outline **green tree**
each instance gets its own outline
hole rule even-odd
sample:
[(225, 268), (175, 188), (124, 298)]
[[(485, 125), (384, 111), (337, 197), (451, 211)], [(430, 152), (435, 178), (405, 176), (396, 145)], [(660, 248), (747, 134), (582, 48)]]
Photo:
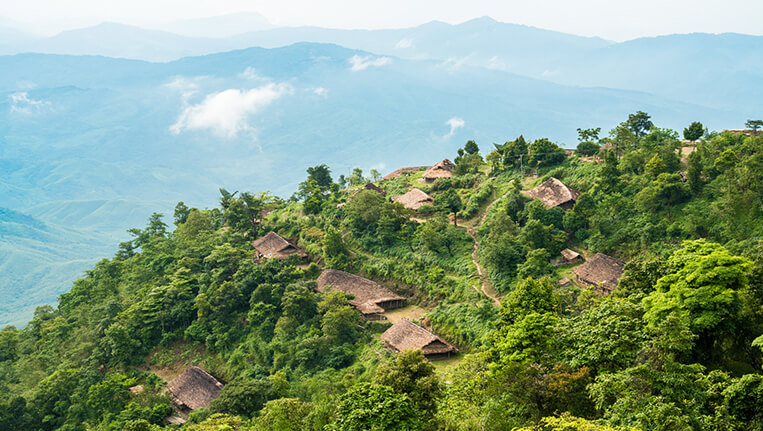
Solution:
[(322, 190), (326, 190), (330, 189), (333, 182), (331, 175), (331, 172), (328, 166), (323, 164), (316, 166), (307, 168), (307, 175), (308, 173), (307, 181), (315, 181), (316, 185)]
[(349, 252), (342, 239), (341, 234), (338, 230), (329, 226), (323, 239), (323, 256), (326, 267), (334, 269), (346, 269), (349, 263)]
[(382, 177), (381, 173), (376, 169), (371, 169), (370, 171), (370, 175), (373, 182), (378, 182)]
[(756, 136), (758, 135), (758, 130), (762, 128), (763, 128), (763, 120), (747, 120), (745, 124), (745, 127), (751, 130), (752, 130), (752, 134)]
[(337, 409), (335, 421), (331, 424), (329, 429), (339, 431), (413, 431), (421, 429), (421, 424), (413, 403), (406, 394), (397, 394), (391, 387), (380, 385), (374, 385), (367, 383), (361, 383), (354, 386), (346, 393), (340, 399)]
[(440, 211), (453, 214), (454, 222), (454, 226), (457, 226), (457, 214), (464, 206), (460, 197), (456, 191), (452, 188), (448, 188), (442, 192), (434, 199), (434, 207)]
[(190, 209), (181, 201), (176, 206), (174, 212), (174, 223), (177, 227), (181, 224), (185, 223), (189, 213), (190, 213)]
[(479, 153), (479, 148), (477, 144), (474, 140), (468, 140), (464, 147), (464, 150), (467, 154), (472, 155)]
[(307, 403), (294, 398), (282, 398), (267, 402), (261, 411), (260, 415), (256, 420), (253, 431), (319, 431), (322, 427), (320, 423), (316, 423), (313, 414), (315, 407), (312, 403)]
[(210, 410), (214, 413), (226, 413), (246, 417), (253, 417), (265, 404), (269, 400), (273, 398), (273, 392), (272, 383), (267, 379), (260, 379), (254, 380), (243, 378), (237, 380), (231, 381), (221, 390), (218, 398), (213, 401), (210, 406)]
[(554, 143), (545, 138), (534, 140), (530, 145), (528, 150), (529, 156), (528, 164), (532, 166), (550, 166), (560, 163), (565, 159), (566, 155), (564, 150)]
[(651, 117), (646, 113), (642, 111), (638, 111), (634, 114), (629, 114), (628, 119), (622, 124), (632, 132), (637, 139), (642, 137), (648, 131), (654, 126), (650, 119)]
[(533, 277), (538, 278), (547, 275), (553, 271), (553, 267), (550, 263), (550, 254), (546, 249), (541, 248), (539, 249), (535, 249), (528, 252), (525, 262), (519, 265), (517, 275), (521, 278)]
[(684, 139), (691, 141), (695, 141), (702, 137), (705, 132), (704, 127), (701, 122), (692, 122), (689, 127), (684, 129), (683, 133)]
[(414, 407), (420, 414), (424, 423), (429, 422), (435, 418), (437, 403), (442, 394), (443, 388), (433, 366), (424, 356), (420, 350), (409, 350), (401, 352), (392, 362), (382, 364), (378, 369), (374, 381), (379, 384), (391, 387), (397, 394), (406, 394), (412, 402)]

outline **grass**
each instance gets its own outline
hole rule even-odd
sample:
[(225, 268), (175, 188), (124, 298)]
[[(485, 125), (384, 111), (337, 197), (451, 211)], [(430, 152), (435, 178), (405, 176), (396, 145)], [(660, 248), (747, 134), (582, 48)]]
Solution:
[(464, 353), (457, 353), (457, 354), (446, 359), (431, 361), (431, 362), (435, 367), (436, 372), (442, 376), (446, 372), (451, 368), (455, 366), (463, 359)]
[(428, 311), (424, 309), (415, 305), (409, 305), (404, 307), (392, 310), (385, 311), (385, 315), (390, 322), (395, 323), (404, 318), (416, 322), (424, 316)]

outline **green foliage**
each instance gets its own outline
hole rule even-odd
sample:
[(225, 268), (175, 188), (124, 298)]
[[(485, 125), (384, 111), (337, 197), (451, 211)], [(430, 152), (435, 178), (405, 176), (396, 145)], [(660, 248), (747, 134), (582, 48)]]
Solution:
[(630, 130), (634, 134), (636, 138), (640, 138), (655, 125), (650, 120), (651, 117), (646, 113), (642, 111), (638, 111), (634, 114), (629, 114), (628, 119), (622, 124)]
[(684, 139), (691, 141), (695, 141), (702, 137), (705, 133), (705, 129), (701, 122), (696, 121), (691, 123), (688, 127), (684, 129), (683, 134)]
[(566, 157), (564, 150), (554, 143), (545, 138), (534, 140), (528, 149), (529, 158), (528, 163), (531, 166), (551, 166), (561, 163)]
[(378, 431), (387, 430), (412, 431), (422, 429), (412, 401), (406, 394), (396, 394), (392, 387), (362, 383), (353, 387), (341, 397), (337, 408), (335, 420), (329, 425), (328, 429), (348, 431)]

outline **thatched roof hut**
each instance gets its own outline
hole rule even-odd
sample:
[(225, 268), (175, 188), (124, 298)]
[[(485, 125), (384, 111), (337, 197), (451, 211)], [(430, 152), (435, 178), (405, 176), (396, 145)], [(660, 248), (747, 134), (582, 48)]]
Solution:
[(597, 252), (594, 256), (584, 263), (578, 266), (573, 268), (578, 280), (585, 284), (599, 287), (606, 293), (610, 292), (614, 290), (620, 277), (622, 276), (625, 263), (626, 262)]
[(272, 231), (252, 243), (253, 247), (257, 250), (259, 257), (269, 258), (273, 257), (278, 259), (282, 259), (296, 253), (303, 257), (307, 257), (305, 253), (294, 245), (276, 233)]
[(426, 182), (432, 182), (439, 178), (448, 178), (453, 177), (453, 173), (454, 165), (450, 160), (444, 159), (433, 166), (427, 169), (422, 176)]
[(396, 353), (406, 350), (420, 350), (427, 358), (432, 359), (446, 357), (458, 351), (455, 347), (436, 335), (405, 318), (403, 318), (396, 323), (382, 334), (381, 339), (387, 348)]
[(563, 263), (566, 264), (578, 263), (584, 261), (581, 255), (573, 250), (567, 248), (561, 251), (561, 254), (563, 258)]
[(179, 407), (193, 410), (201, 408), (209, 408), (211, 402), (218, 397), (224, 385), (214, 377), (207, 372), (200, 368), (193, 366), (188, 368), (181, 374), (167, 384), (167, 388), (171, 395), (172, 399)]
[(425, 204), (429, 204), (433, 202), (433, 198), (424, 192), (417, 188), (415, 188), (402, 195), (392, 197), (392, 202), (399, 202), (407, 208), (416, 210)]
[(371, 190), (379, 193), (383, 196), (386, 196), (386, 191), (383, 189), (370, 182), (368, 182), (361, 188), (367, 190)]
[(580, 194), (567, 186), (558, 179), (552, 177), (547, 180), (537, 187), (529, 191), (531, 197), (539, 200), (548, 208), (559, 206), (563, 209), (571, 209)]
[(391, 173), (388, 174), (383, 177), (384, 180), (388, 180), (400, 177), (405, 173), (410, 173), (420, 171), (428, 168), (428, 166), (416, 166), (412, 167), (408, 167), (400, 168)]
[(405, 304), (405, 299), (386, 288), (375, 282), (353, 274), (338, 270), (327, 269), (323, 271), (317, 280), (318, 287), (321, 291), (325, 291), (329, 289), (341, 291), (354, 296), (349, 302), (366, 318), (370, 320), (376, 320), (385, 318), (382, 314), (385, 310), (399, 307)]

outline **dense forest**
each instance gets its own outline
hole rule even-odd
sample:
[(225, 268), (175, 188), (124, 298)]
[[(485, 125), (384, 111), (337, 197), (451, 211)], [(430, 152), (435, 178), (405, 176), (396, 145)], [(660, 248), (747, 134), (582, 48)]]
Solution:
[[(40, 306), (26, 327), (0, 330), (0, 429), (5, 430), (513, 430), (763, 430), (763, 136), (760, 121), (748, 121), (749, 131), (709, 132), (696, 122), (682, 132), (656, 127), (647, 113), (637, 112), (602, 137), (600, 129), (580, 129), (577, 151), (566, 151), (547, 139), (527, 140), (523, 137), (481, 148), (471, 140), (454, 155), (449, 174), (426, 182), (421, 169), (406, 169), (383, 180), (379, 172), (354, 171), (334, 178), (328, 165), (311, 167), (296, 193), (286, 200), (264, 192), (221, 191), (219, 208), (197, 209), (178, 203), (172, 218), (153, 213), (145, 227), (130, 230), (131, 240), (120, 244), (114, 257), (100, 261), (59, 298), (58, 307)], [(365, 320), (351, 303), (352, 294), (315, 288), (323, 269), (337, 269), (371, 279), (407, 299), (408, 306), (389, 312), (389, 320)], [(457, 356), (431, 362), (417, 349), (393, 354), (379, 338), (400, 315), (423, 325), (459, 349)], [(189, 366), (199, 366), (225, 385), (208, 407), (179, 412), (165, 386)], [(599, 252), (626, 262), (617, 287), (607, 290), (581, 283), (559, 253), (569, 248), (588, 259)], [(552, 177), (577, 192), (573, 203), (565, 209), (532, 198), (528, 192)], [(281, 259), (260, 257), (251, 242), (274, 231), (303, 251)], [(395, 198), (415, 188), (432, 198), (415, 209)]]

